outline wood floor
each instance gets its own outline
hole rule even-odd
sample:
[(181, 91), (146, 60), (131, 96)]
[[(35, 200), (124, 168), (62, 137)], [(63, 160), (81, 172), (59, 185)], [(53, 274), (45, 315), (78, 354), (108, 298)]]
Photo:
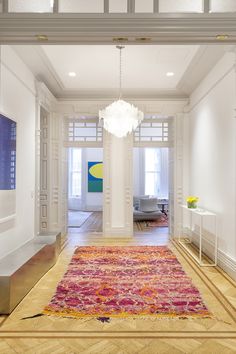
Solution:
[[(0, 316), (0, 354), (15, 353), (43, 353), (47, 354), (60, 353), (70, 354), (77, 353), (100, 353), (104, 354), (123, 353), (138, 353), (142, 354), (163, 353), (194, 353), (199, 354), (236, 353), (236, 290), (235, 283), (223, 272), (218, 269), (208, 267), (200, 268), (181, 248), (177, 243), (168, 240), (168, 234), (163, 227), (155, 233), (137, 233), (131, 238), (104, 238), (100, 232), (99, 216), (95, 215), (89, 226), (91, 231), (78, 232), (74, 228), (68, 233), (68, 237), (57, 263), (36, 285), (13, 312), (10, 316)], [(50, 300), (55, 291), (58, 282), (62, 277), (65, 271), (76, 246), (81, 245), (162, 245), (168, 244), (180, 261), (186, 271), (200, 291), (208, 307), (214, 314), (214, 319), (178, 319), (166, 320), (128, 318), (124, 319), (112, 319), (110, 323), (102, 323), (94, 319), (80, 319), (56, 318), (52, 316), (44, 316), (23, 320), (22, 318), (40, 313), (44, 307)]]
[[(72, 227), (67, 230), (71, 234), (77, 234), (98, 233), (102, 233), (102, 212), (98, 211), (94, 212), (93, 212), (91, 216), (79, 227)], [(165, 235), (168, 239), (168, 227), (147, 227), (145, 226), (145, 222), (134, 222), (134, 232), (136, 235), (141, 234), (146, 234)]]

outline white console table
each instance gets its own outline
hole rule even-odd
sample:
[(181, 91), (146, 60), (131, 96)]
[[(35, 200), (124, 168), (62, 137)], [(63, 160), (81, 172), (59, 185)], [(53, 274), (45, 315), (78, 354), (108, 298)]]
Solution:
[[(187, 244), (191, 244), (192, 242), (192, 235), (190, 240), (186, 241), (183, 240), (182, 232), (183, 230), (183, 223), (182, 221), (179, 233), (178, 241), (191, 256), (197, 261), (200, 266), (217, 266), (217, 218), (216, 214), (207, 210), (201, 209), (195, 209), (189, 208), (185, 205), (180, 205), (181, 208), (189, 213), (190, 213), (190, 226), (189, 228), (191, 233), (193, 232), (192, 225), (193, 227), (192, 223), (193, 215), (199, 216), (199, 256), (195, 255), (186, 245)], [(211, 218), (213, 219), (214, 227), (214, 259), (213, 263), (209, 263), (205, 262), (203, 264), (202, 257), (202, 246), (203, 236), (202, 232), (203, 228), (203, 218)]]

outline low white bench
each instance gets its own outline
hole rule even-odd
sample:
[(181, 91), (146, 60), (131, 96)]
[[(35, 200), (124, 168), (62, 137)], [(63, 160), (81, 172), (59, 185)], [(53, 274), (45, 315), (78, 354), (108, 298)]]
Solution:
[(39, 235), (35, 238), (0, 260), (0, 314), (10, 314), (13, 310), (44, 274), (55, 264), (61, 249), (61, 233), (54, 233), (46, 234), (47, 233)]

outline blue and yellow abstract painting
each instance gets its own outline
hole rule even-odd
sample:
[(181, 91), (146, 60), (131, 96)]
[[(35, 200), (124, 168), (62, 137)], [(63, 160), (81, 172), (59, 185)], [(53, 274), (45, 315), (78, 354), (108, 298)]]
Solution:
[(103, 163), (101, 162), (88, 162), (88, 192), (103, 192)]

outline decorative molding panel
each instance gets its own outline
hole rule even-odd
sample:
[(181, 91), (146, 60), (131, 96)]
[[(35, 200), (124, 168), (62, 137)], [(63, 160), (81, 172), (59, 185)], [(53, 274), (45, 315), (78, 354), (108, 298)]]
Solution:
[(112, 236), (117, 235), (125, 237), (129, 237), (133, 235), (133, 194), (132, 190), (133, 184), (133, 136), (129, 135), (127, 138), (119, 139), (104, 131), (104, 192), (103, 215), (103, 232), (105, 236)]
[(177, 234), (178, 226), (181, 220), (182, 214), (178, 204), (182, 204), (183, 200), (183, 126), (184, 114), (180, 113), (175, 116), (174, 134), (175, 140), (174, 142), (175, 146), (175, 155), (174, 162), (175, 160), (174, 176), (174, 222), (173, 235)]
[(51, 214), (50, 221), (50, 231), (61, 230), (61, 217), (60, 213), (61, 191), (61, 187), (60, 183), (61, 177), (60, 173), (61, 157), (61, 150), (62, 148), (60, 138), (60, 117), (57, 113), (53, 112), (50, 115), (50, 128), (51, 126), (50, 133), (50, 193), (51, 191), (50, 200), (50, 210)]
[(49, 136), (50, 138), (49, 129), (50, 129), (49, 124), (49, 114), (41, 107), (40, 114), (40, 172), (40, 203), (39, 232), (44, 232), (49, 231), (49, 220), (50, 216), (49, 209), (49, 198), (50, 188), (49, 181), (50, 177), (49, 164)]
[(40, 127), (41, 134), (40, 135), (40, 199), (39, 203), (40, 207), (39, 228), (38, 232), (48, 232), (61, 230), (65, 230), (65, 226), (67, 218), (64, 214), (68, 212), (66, 206), (67, 201), (62, 198), (66, 198), (65, 192), (65, 188), (61, 185), (64, 181), (64, 173), (67, 174), (67, 165), (66, 170), (61, 176), (61, 167), (64, 162), (62, 159), (62, 149), (61, 118), (59, 114), (53, 112), (49, 113), (43, 108), (41, 108)]
[(175, 115), (172, 122), (169, 127), (169, 211), (170, 233), (173, 238), (177, 234), (178, 230), (178, 226), (181, 220), (182, 215), (178, 204), (182, 204), (183, 196), (183, 129), (182, 131), (183, 125), (184, 114), (180, 113)]

